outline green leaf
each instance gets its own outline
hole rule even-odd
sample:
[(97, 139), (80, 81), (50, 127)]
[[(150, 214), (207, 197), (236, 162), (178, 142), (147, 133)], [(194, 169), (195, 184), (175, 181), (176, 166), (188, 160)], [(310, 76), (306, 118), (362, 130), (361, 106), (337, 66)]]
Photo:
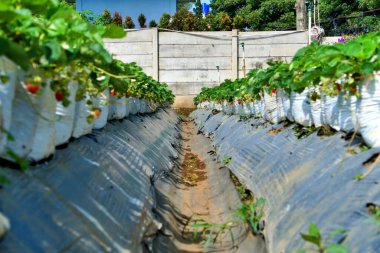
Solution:
[(303, 239), (308, 242), (310, 242), (317, 246), (321, 245), (320, 244), (320, 238), (318, 237), (306, 234), (302, 234), (302, 233), (300, 234)]
[(334, 230), (330, 233), (330, 237), (334, 237), (334, 236), (342, 234), (347, 232), (347, 230), (345, 229), (336, 229)]
[(330, 245), (326, 247), (326, 251), (330, 253), (347, 253), (349, 252), (347, 248), (345, 246), (338, 244), (334, 244)]
[(123, 28), (116, 25), (107, 25), (105, 28), (105, 32), (103, 36), (103, 38), (114, 38), (112, 39), (118, 38), (122, 38), (126, 36), (126, 33)]
[(309, 226), (309, 233), (312, 237), (313, 236), (320, 238), (321, 237), (320, 234), (318, 227), (313, 223), (312, 222)]
[(23, 48), (23, 47), (4, 37), (0, 37), (0, 55), (4, 55), (17, 64), (25, 70), (29, 69), (29, 63), (30, 65), (29, 59), (26, 53)]

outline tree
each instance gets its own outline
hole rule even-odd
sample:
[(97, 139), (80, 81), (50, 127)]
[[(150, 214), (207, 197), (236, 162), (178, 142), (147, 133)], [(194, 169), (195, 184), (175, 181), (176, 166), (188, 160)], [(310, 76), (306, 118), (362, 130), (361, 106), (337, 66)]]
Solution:
[(158, 26), (159, 28), (168, 29), (170, 28), (170, 21), (171, 17), (170, 14), (166, 13), (164, 13), (160, 19), (159, 22)]
[(149, 27), (152, 28), (157, 27), (157, 24), (155, 20), (151, 20), (149, 24)]
[(184, 21), (188, 13), (188, 11), (183, 9), (178, 11), (173, 15), (170, 25), (171, 29), (175, 30), (182, 31), (184, 26)]
[(193, 13), (188, 12), (184, 18), (183, 21), (183, 31), (192, 31), (197, 30), (196, 25), (196, 19)]
[(122, 27), (123, 23), (123, 22), (122, 18), (119, 12), (115, 12), (114, 15), (113, 19), (112, 19), (111, 23), (116, 25)]
[(134, 23), (132, 18), (130, 16), (126, 16), (125, 19), (124, 23), (124, 27), (127, 29), (134, 29), (135, 27), (135, 23)]
[(233, 24), (232, 24), (234, 29), (236, 29), (243, 30), (246, 26), (246, 24), (244, 20), (240, 15), (236, 15), (233, 19)]
[(106, 25), (111, 23), (112, 19), (111, 15), (108, 9), (105, 9), (101, 15), (103, 23)]
[(145, 15), (141, 13), (138, 17), (138, 21), (141, 28), (146, 28), (146, 19)]
[(230, 16), (226, 12), (222, 12), (218, 14), (219, 20), (220, 29), (223, 31), (231, 31), (232, 29), (232, 21)]
[(194, 12), (196, 18), (201, 19), (203, 17), (202, 12), (202, 5), (200, 0), (197, 0), (195, 4), (195, 8), (193, 8), (193, 12)]

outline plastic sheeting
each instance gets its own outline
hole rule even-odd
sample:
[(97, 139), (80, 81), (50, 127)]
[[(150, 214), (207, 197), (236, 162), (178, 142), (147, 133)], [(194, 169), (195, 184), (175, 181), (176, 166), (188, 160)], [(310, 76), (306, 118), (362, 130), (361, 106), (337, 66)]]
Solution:
[(12, 228), (9, 233), (0, 244), (0, 252), (18, 253), (45, 252), (142, 252), (161, 225), (156, 220), (153, 213), (155, 205), (154, 195), (151, 179), (155, 175), (171, 170), (173, 165), (170, 157), (175, 157), (177, 153), (172, 146), (179, 141), (179, 132), (176, 126), (178, 118), (174, 112), (161, 110), (157, 113), (146, 117), (134, 116), (127, 120), (111, 122), (102, 130), (75, 140), (65, 149), (57, 151), (53, 160), (32, 168), (25, 173), (3, 168), (2, 171), (12, 183), (0, 190), (0, 209), (10, 220)]
[[(310, 244), (304, 242), (300, 237), (299, 233), (308, 231), (309, 223), (314, 222), (319, 227), (324, 238), (333, 230), (339, 228), (348, 229), (347, 236), (343, 243), (352, 252), (360, 252), (375, 253), (380, 249), (379, 230), (366, 208), (366, 203), (373, 203), (380, 206), (380, 164), (376, 165), (374, 171), (367, 177), (360, 181), (353, 180), (356, 175), (365, 173), (371, 165), (366, 163), (371, 157), (380, 152), (379, 148), (353, 155), (345, 151), (349, 143), (342, 138), (343, 133), (339, 132), (329, 137), (320, 137), (314, 134), (304, 139), (297, 139), (293, 130), (289, 127), (276, 134), (267, 134), (270, 129), (283, 127), (271, 125), (257, 119), (240, 120), (238, 116), (228, 116), (220, 113), (213, 116), (210, 112), (203, 110), (197, 110), (191, 115), (202, 132), (210, 134), (216, 149), (219, 159), (226, 157), (233, 157), (228, 165), (241, 182), (257, 196), (266, 198), (266, 227), (264, 231), (268, 252), (295, 252), (300, 248), (310, 248)], [(332, 240), (336, 242), (342, 238), (336, 237)]]

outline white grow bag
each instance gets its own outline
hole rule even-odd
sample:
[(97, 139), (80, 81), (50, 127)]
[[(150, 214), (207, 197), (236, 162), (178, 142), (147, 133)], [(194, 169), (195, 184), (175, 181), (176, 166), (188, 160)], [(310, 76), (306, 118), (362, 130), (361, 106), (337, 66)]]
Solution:
[(318, 99), (315, 101), (310, 101), (311, 105), (311, 115), (313, 123), (315, 127), (319, 127), (323, 125), (324, 125), (323, 113), (322, 112), (324, 107), (323, 106), (323, 99)]
[(335, 97), (331, 97), (327, 96), (323, 97), (322, 109), (323, 121), (326, 125), (328, 125), (334, 129), (338, 131), (342, 131), (349, 132), (354, 131), (357, 124), (356, 122), (355, 109), (357, 101), (357, 98), (354, 96), (349, 97), (348, 99), (344, 99), (344, 95), (342, 93)]
[(362, 98), (358, 101), (356, 110), (357, 114), (357, 118), (360, 132), (365, 142), (371, 147), (376, 148), (380, 147), (380, 75), (378, 72), (374, 78), (369, 79), (365, 81), (360, 84), (359, 89)]
[(282, 110), (284, 114), (284, 120), (287, 119), (291, 121), (294, 121), (294, 119), (292, 115), (291, 104), (290, 98), (289, 96), (284, 90), (280, 89), (279, 89), (277, 93), (278, 99), (279, 100), (281, 101), (281, 104), (283, 108)]
[[(35, 121), (36, 128), (32, 144), (32, 148), (30, 153), (27, 158), (32, 161), (38, 161), (47, 158), (54, 153), (56, 144), (56, 131), (55, 127), (56, 113), (56, 105), (57, 107), (56, 99), (52, 90), (51, 90), (49, 82), (47, 82), (47, 86), (43, 88), (41, 93), (35, 96), (31, 96), (33, 103), (33, 113), (36, 114)], [(26, 124), (33, 124), (32, 120), (27, 122)]]
[(87, 100), (91, 100), (89, 96), (86, 96), (86, 98), (76, 103), (76, 111), (75, 115), (74, 126), (72, 135), (74, 138), (78, 138), (84, 135), (91, 133), (94, 123), (94, 121), (90, 122), (88, 122), (87, 118), (92, 115), (91, 114), (92, 106), (87, 104)]
[(140, 99), (140, 113), (145, 114), (147, 111), (147, 103), (145, 99)]
[(241, 102), (240, 105), (236, 99), (233, 104), (232, 110), (232, 114), (238, 115), (242, 115), (243, 111), (243, 105)]
[[(16, 64), (11, 61), (5, 57), (0, 57), (0, 75), (7, 76), (8, 79), (6, 83), (0, 83), (0, 101), (1, 105), (0, 112), (0, 127), (4, 130), (9, 132), (10, 131), (12, 115), (12, 105), (16, 89), (16, 86), (19, 81), (18, 79), (18, 75), (20, 71)], [(0, 128), (0, 154), (3, 154), (5, 152), (5, 148), (7, 141), (7, 136)]]
[(126, 116), (127, 118), (130, 114), (130, 111), (131, 107), (129, 103), (130, 102), (130, 98), (125, 98), (126, 104)]
[(135, 101), (136, 114), (139, 113), (140, 113), (141, 109), (141, 100), (138, 98), (136, 98)]
[(110, 93), (108, 88), (102, 92), (98, 97), (96, 101), (95, 107), (100, 109), (101, 112), (99, 117), (96, 119), (94, 119), (94, 124), (93, 128), (96, 129), (101, 129), (105, 127), (107, 123), (109, 113), (110, 97)]
[(110, 102), (108, 118), (109, 120), (116, 119), (123, 119), (126, 115), (126, 101), (125, 97), (118, 98), (114, 96), (111, 96), (110, 98)]
[(270, 95), (266, 93), (264, 93), (264, 99), (263, 97), (264, 107), (264, 119), (271, 122), (272, 123), (276, 124), (286, 119), (286, 116), (283, 104), (282, 103), (283, 100), (280, 98), (284, 95), (282, 95), (282, 91), (278, 90), (275, 94)]
[(131, 97), (128, 99), (128, 103), (130, 115), (134, 115), (137, 114), (137, 110), (136, 99), (137, 98)]
[(70, 95), (68, 99), (70, 103), (67, 107), (63, 106), (62, 102), (58, 102), (56, 108), (56, 112), (55, 131), (56, 145), (61, 145), (68, 142), (71, 136), (74, 126), (75, 111), (76, 101), (76, 96), (78, 88), (78, 82), (70, 82), (68, 86), (69, 87)]
[(290, 98), (292, 117), (293, 117), (295, 122), (304, 126), (312, 126), (313, 123), (311, 113), (311, 104), (310, 100), (307, 96), (309, 92), (306, 88), (301, 94), (295, 93), (297, 92), (292, 92)]

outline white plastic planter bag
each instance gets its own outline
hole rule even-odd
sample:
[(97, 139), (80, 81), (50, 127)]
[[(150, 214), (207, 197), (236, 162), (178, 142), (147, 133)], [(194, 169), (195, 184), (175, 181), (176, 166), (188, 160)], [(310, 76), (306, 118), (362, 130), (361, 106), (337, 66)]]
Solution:
[[(55, 138), (56, 136), (55, 130), (56, 110), (56, 99), (52, 90), (51, 90), (49, 82), (48, 82), (46, 87), (43, 88), (41, 93), (36, 96), (31, 96), (34, 111), (32, 112), (36, 114), (36, 128), (32, 144), (32, 148), (31, 152), (28, 156), (28, 159), (32, 161), (39, 161), (43, 159), (47, 158), (54, 153), (56, 144)], [(32, 124), (29, 121), (25, 124)]]
[(289, 96), (284, 90), (280, 89), (277, 92), (277, 98), (278, 103), (281, 103), (282, 107), (281, 111), (282, 111), (284, 117), (283, 120), (287, 119), (286, 118), (291, 121), (294, 121), (291, 110), (291, 104)]
[(325, 124), (322, 123), (324, 122), (323, 117), (322, 111), (323, 107), (322, 102), (324, 100), (320, 99), (315, 100), (317, 101), (310, 101), (311, 105), (311, 114), (313, 123), (315, 127), (319, 127)]
[(241, 102), (239, 105), (239, 103), (236, 99), (234, 103), (233, 102), (232, 114), (239, 115), (241, 115), (243, 111), (243, 106)]
[(264, 118), (265, 110), (265, 103), (263, 98), (261, 98), (261, 99), (257, 101), (259, 112), (258, 116)]
[(76, 96), (78, 88), (78, 82), (70, 82), (68, 86), (69, 86), (70, 95), (68, 99), (70, 103), (67, 107), (63, 106), (62, 102), (58, 102), (56, 108), (56, 122), (55, 120), (56, 145), (61, 145), (67, 142), (70, 138), (73, 130), (74, 124), (75, 112), (76, 100)]
[(282, 104), (282, 100), (278, 97), (277, 92), (274, 94), (270, 95), (266, 93), (264, 93), (264, 99), (263, 97), (264, 107), (264, 119), (271, 122), (272, 123), (276, 124), (280, 122), (281, 121), (285, 120), (285, 115), (284, 108)]
[(324, 97), (324, 101), (322, 107), (323, 121), (328, 125), (334, 129), (338, 131), (342, 131), (349, 132), (354, 131), (357, 124), (355, 121), (356, 117), (355, 114), (355, 110), (357, 99), (355, 96), (348, 97), (348, 99), (344, 99), (344, 95), (342, 93), (335, 97), (327, 97), (329, 96)]
[(249, 116), (251, 115), (251, 111), (250, 108), (249, 103), (245, 103), (245, 101), (242, 105), (242, 109), (240, 113), (241, 116)]
[(91, 114), (92, 106), (87, 104), (87, 100), (91, 100), (89, 96), (86, 97), (86, 98), (76, 103), (76, 110), (74, 123), (74, 127), (72, 136), (75, 138), (78, 138), (84, 135), (91, 133), (94, 123), (94, 121), (90, 122), (88, 121), (88, 117), (92, 115)]
[(116, 96), (111, 96), (110, 98), (110, 102), (108, 118), (109, 120), (116, 119), (123, 119), (126, 115), (126, 102), (125, 97), (120, 98), (114, 97)]
[(101, 129), (105, 127), (107, 123), (109, 112), (110, 98), (110, 94), (109, 89), (106, 89), (99, 95), (96, 101), (95, 107), (100, 109), (101, 112), (100, 113), (99, 117), (96, 119), (94, 119), (94, 124), (93, 128), (96, 129)]
[(293, 92), (291, 94), (291, 104), (292, 118), (293, 116), (295, 122), (304, 126), (311, 126), (313, 125), (311, 113), (311, 104), (310, 100), (307, 96), (309, 92), (310, 91), (306, 89), (300, 94)]
[[(0, 82), (0, 101), (1, 105), (0, 112), (0, 125), (2, 129), (9, 132), (10, 130), (13, 109), (12, 111), (12, 105), (15, 94), (16, 88), (17, 83), (19, 82), (18, 75), (20, 71), (16, 64), (11, 61), (5, 57), (0, 57), (0, 75), (7, 79), (5, 83)], [(0, 154), (3, 154), (5, 151), (5, 146), (7, 142), (7, 135), (0, 129)]]
[(223, 103), (223, 112), (228, 115), (230, 115), (232, 112), (232, 108), (229, 102), (225, 101)]
[(130, 98), (125, 98), (126, 102), (126, 116), (127, 118), (130, 114), (130, 106), (129, 102)]
[(128, 101), (128, 103), (130, 110), (129, 108), (130, 114), (131, 115), (135, 115), (137, 113), (136, 98), (132, 97), (130, 97)]
[(215, 108), (216, 110), (221, 111), (223, 110), (223, 107), (221, 103), (216, 103)]
[(370, 146), (374, 148), (380, 147), (380, 75), (378, 72), (373, 78), (366, 80), (360, 84), (360, 90), (361, 98), (357, 104), (357, 117), (359, 126), (359, 130), (365, 142)]
[(141, 100), (138, 98), (135, 99), (136, 114), (141, 112)]
[(147, 104), (145, 99), (140, 99), (140, 113), (145, 114), (147, 111)]

